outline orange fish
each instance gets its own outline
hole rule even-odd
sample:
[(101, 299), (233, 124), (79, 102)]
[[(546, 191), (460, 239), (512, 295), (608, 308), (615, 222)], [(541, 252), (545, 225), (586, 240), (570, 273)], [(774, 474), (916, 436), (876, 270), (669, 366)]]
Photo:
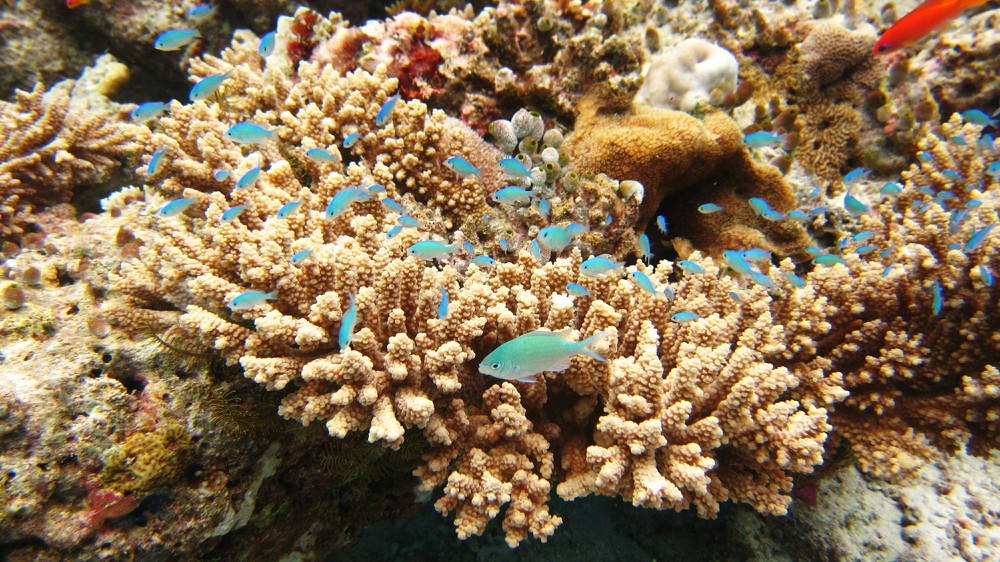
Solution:
[(86, 4), (90, 2), (90, 0), (66, 0), (66, 4), (69, 9), (74, 9), (82, 5)]
[(890, 52), (913, 44), (934, 30), (946, 24), (966, 9), (984, 4), (987, 0), (927, 0), (905, 15), (881, 35), (876, 42), (873, 49), (873, 53), (878, 54)]

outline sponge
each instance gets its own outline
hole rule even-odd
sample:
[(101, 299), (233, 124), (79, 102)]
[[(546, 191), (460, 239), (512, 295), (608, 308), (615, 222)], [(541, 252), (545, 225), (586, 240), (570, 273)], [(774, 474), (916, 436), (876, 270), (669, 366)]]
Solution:
[(643, 85), (637, 95), (638, 99), (656, 107), (691, 111), (700, 103), (709, 101), (712, 92), (718, 90), (721, 95), (735, 91), (738, 73), (738, 63), (736, 57), (725, 49), (701, 39), (691, 38), (681, 42), (672, 48), (651, 56)]

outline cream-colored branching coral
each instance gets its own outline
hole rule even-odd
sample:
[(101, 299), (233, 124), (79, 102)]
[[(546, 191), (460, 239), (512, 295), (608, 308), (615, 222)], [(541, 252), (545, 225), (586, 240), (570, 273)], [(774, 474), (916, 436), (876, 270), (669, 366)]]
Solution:
[(993, 279), (1000, 271), (1000, 232), (997, 228), (998, 182), (985, 172), (990, 161), (976, 146), (965, 146), (950, 139), (959, 136), (977, 140), (982, 127), (962, 123), (957, 114), (936, 133), (926, 132), (919, 144), (924, 161), (903, 173), (905, 184), (901, 192), (872, 202), (873, 212), (860, 217), (860, 229), (876, 233), (872, 240), (848, 245), (850, 251), (866, 244), (874, 247), (870, 261), (848, 255), (848, 266), (814, 272), (812, 280), (830, 295), (840, 312), (834, 317), (839, 344), (820, 351), (845, 375), (845, 386), (852, 394), (837, 410), (833, 419), (838, 432), (847, 438), (866, 472), (893, 478), (911, 472), (939, 449), (969, 448), (978, 452), (1000, 444), (1000, 390), (997, 370), (1000, 365), (1000, 287)]
[[(952, 444), (979, 439), (996, 443), (996, 401), (996, 296), (972, 266), (996, 267), (997, 232), (986, 231), (986, 244), (957, 253), (951, 247), (996, 222), (996, 181), (961, 196), (983, 202), (954, 226), (915, 185), (861, 222), (882, 235), (890, 252), (876, 259), (848, 244), (844, 263), (794, 275), (792, 260), (760, 266), (770, 289), (695, 251), (690, 257), (704, 272), (682, 271), (666, 260), (595, 278), (582, 275), (583, 252), (576, 246), (557, 259), (542, 259), (526, 249), (499, 256), (493, 266), (477, 265), (457, 245), (438, 263), (408, 255), (409, 248), (432, 232), (457, 241), (461, 212), (487, 207), (488, 181), (447, 175), (441, 161), (457, 146), (447, 142), (448, 119), (415, 101), (401, 102), (384, 126), (373, 121), (396, 84), (380, 71), (339, 74), (305, 61), (295, 71), (239, 65), (231, 78), (234, 91), (225, 101), (177, 106), (163, 122), (158, 141), (173, 150), (175, 169), (149, 185), (146, 200), (120, 209), (133, 220), (139, 256), (125, 259), (110, 281), (119, 298), (104, 311), (124, 327), (135, 324), (136, 309), (155, 309), (158, 323), (172, 316), (178, 329), (242, 368), (246, 377), (285, 394), (278, 413), (305, 424), (322, 423), (333, 439), (364, 431), (371, 443), (396, 448), (417, 431), (429, 445), (417, 472), (424, 490), (443, 489), (435, 507), (454, 516), (459, 537), (481, 533), (491, 519), (502, 516), (508, 544), (514, 546), (529, 535), (545, 541), (562, 521), (546, 507), (553, 490), (565, 499), (603, 493), (656, 509), (693, 507), (710, 518), (726, 500), (745, 502), (764, 513), (785, 513), (794, 477), (820, 465), (832, 433), (851, 439), (863, 467), (877, 474), (898, 474), (941, 438)], [(607, 361), (577, 355), (565, 372), (540, 374), (533, 384), (500, 381), (478, 373), (478, 362), (499, 345), (536, 329), (568, 330), (577, 340), (603, 332), (593, 348)], [(398, 211), (369, 196), (328, 213), (334, 195), (377, 183), (421, 220), (439, 220), (433, 229), (397, 229)], [(249, 121), (272, 127), (277, 138), (256, 146), (238, 146), (223, 135), (230, 124)], [(230, 70), (256, 42), (244, 34), (224, 56), (194, 65), (206, 74)], [(985, 182), (981, 162), (964, 165), (958, 153), (942, 152), (928, 139), (928, 151), (971, 181)], [(255, 186), (237, 190), (212, 178), (213, 169), (231, 170), (236, 177), (259, 164), (264, 171)], [(193, 204), (177, 216), (156, 215), (161, 196), (193, 198)], [(316, 146), (341, 155), (340, 162), (312, 162), (302, 152)], [(250, 290), (266, 293), (269, 299), (244, 309), (232, 300)], [(356, 150), (341, 152), (343, 137), (361, 132)], [(566, 283), (582, 284), (589, 295), (571, 294)], [(639, 286), (639, 272), (649, 276), (655, 292)], [(918, 421), (905, 404), (933, 413)], [(238, 204), (246, 207), (235, 219), (222, 214)], [(460, 202), (450, 208), (440, 193)], [(896, 261), (886, 276), (884, 260)]]
[(104, 181), (126, 156), (134, 155), (145, 147), (144, 141), (148, 136), (148, 129), (132, 123), (119, 121), (118, 116), (109, 112), (71, 108), (71, 94), (74, 82), (67, 79), (48, 90), (39, 82), (31, 92), (17, 91), (13, 102), (0, 101), (0, 236), (7, 237), (20, 235), (31, 221), (30, 212), (47, 206), (70, 201), (75, 186)]

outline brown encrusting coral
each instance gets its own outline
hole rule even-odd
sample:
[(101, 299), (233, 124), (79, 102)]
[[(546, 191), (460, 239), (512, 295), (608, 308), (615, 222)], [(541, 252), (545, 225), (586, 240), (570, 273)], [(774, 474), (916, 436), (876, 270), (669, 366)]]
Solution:
[[(622, 112), (605, 109), (599, 90), (582, 101), (573, 133), (568, 136), (564, 145), (574, 167), (582, 173), (602, 173), (619, 180), (633, 180), (642, 183), (645, 194), (634, 224), (643, 226), (658, 214), (663, 214), (672, 226), (672, 234), (686, 239), (704, 252), (717, 257), (726, 249), (760, 247), (784, 256), (802, 259), (811, 240), (802, 227), (795, 223), (769, 221), (753, 212), (747, 200), (762, 197), (775, 211), (784, 212), (795, 208), (796, 198), (775, 167), (755, 163), (742, 142), (743, 134), (737, 124), (723, 112), (713, 112), (702, 121), (684, 112), (656, 108), (637, 103)], [(723, 213), (698, 214), (697, 207), (711, 202), (723, 207)]]

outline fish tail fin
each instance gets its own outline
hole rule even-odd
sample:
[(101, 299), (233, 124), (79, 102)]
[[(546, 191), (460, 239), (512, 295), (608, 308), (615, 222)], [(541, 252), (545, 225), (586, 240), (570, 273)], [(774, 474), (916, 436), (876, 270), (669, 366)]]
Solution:
[(265, 294), (264, 296), (266, 300), (276, 300), (278, 297), (278, 290), (276, 289), (272, 291)]
[(602, 338), (611, 334), (607, 332), (598, 332), (593, 335), (580, 341), (579, 352), (580, 353), (602, 362), (607, 362), (607, 359), (592, 349), (591, 346)]

